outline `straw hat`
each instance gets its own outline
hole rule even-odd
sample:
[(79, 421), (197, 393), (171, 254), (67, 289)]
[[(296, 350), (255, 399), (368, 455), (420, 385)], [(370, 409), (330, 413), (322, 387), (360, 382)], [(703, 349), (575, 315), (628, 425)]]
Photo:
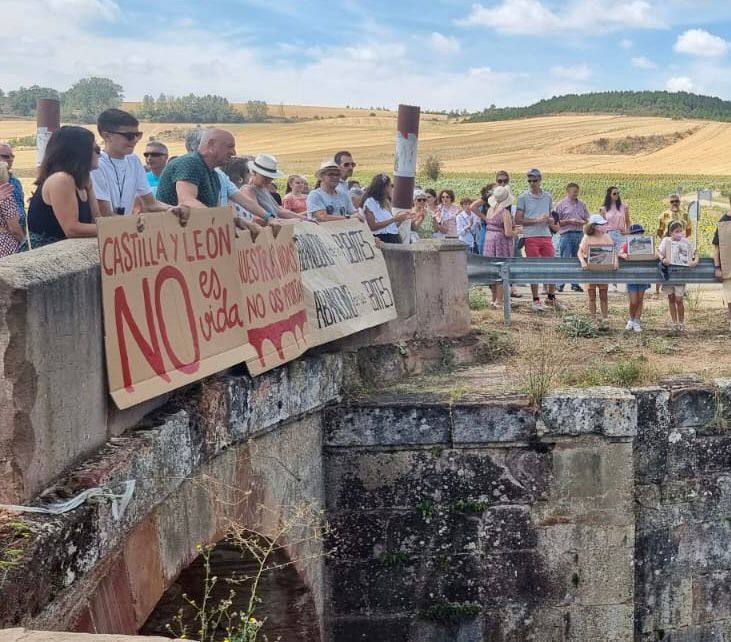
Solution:
[(500, 185), (494, 188), (491, 195), (488, 199), (488, 203), (492, 208), (500, 204), (507, 208), (513, 204), (513, 198), (511, 193), (509, 187)]
[(286, 175), (280, 171), (279, 172), (277, 159), (273, 156), (265, 154), (259, 154), (254, 160), (250, 160), (247, 162), (247, 166), (250, 171), (272, 179), (281, 178)]
[(321, 164), (319, 168), (315, 174), (318, 179), (321, 179), (324, 172), (330, 170), (336, 170), (340, 173), (340, 168), (334, 160), (335, 159), (325, 159)]

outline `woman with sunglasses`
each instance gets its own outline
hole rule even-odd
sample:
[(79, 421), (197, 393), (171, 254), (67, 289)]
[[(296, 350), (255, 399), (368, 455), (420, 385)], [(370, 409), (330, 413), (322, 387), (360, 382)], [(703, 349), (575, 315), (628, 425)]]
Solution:
[(621, 246), (624, 241), (624, 236), (628, 234), (631, 223), (629, 211), (629, 207), (622, 202), (619, 189), (615, 186), (612, 186), (607, 189), (605, 197), (604, 204), (600, 209), (600, 214), (608, 221), (602, 231), (606, 232), (611, 237), (615, 247), (615, 252), (619, 252)]
[(90, 177), (90, 172), (98, 166), (100, 149), (95, 143), (93, 134), (85, 128), (74, 126), (63, 126), (52, 134), (48, 142), (43, 160), (35, 184), (37, 188), (31, 198), (27, 216), (28, 236), (26, 249), (32, 249), (68, 238), (97, 236), (96, 220), (100, 213)]
[(438, 231), (441, 235), (457, 237), (457, 215), (459, 212), (459, 208), (455, 203), (455, 193), (450, 189), (444, 189), (439, 193), (437, 209), (435, 215)]
[(417, 187), (414, 192), (413, 197), (412, 221), (411, 226), (413, 231), (416, 232), (420, 239), (425, 239), (432, 238), (435, 230), (433, 213), (428, 207), (429, 194)]
[(364, 217), (375, 237), (385, 243), (400, 244), (401, 240), (399, 233), (399, 224), (413, 215), (410, 211), (403, 211), (395, 215), (391, 212), (391, 201), (393, 189), (393, 183), (388, 175), (382, 173), (374, 176), (363, 197)]

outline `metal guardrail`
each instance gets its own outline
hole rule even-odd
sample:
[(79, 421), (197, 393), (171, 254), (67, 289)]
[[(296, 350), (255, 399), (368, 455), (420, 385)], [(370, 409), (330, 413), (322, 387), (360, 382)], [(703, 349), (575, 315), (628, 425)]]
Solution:
[(665, 279), (657, 261), (627, 261), (619, 260), (619, 269), (607, 271), (584, 270), (576, 258), (498, 258), (486, 257), (469, 253), (467, 263), (469, 285), (489, 285), (502, 282), (506, 295), (504, 299), (504, 324), (509, 325), (511, 316), (509, 291), (512, 284), (577, 283), (594, 284), (617, 283), (659, 283), (663, 284), (716, 283), (714, 263), (710, 258), (701, 259), (695, 268), (672, 266), (668, 267), (668, 278)]

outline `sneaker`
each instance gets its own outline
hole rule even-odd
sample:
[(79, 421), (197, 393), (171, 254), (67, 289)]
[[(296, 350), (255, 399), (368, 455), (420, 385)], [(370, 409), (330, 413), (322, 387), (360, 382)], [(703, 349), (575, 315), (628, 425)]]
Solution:
[(523, 295), (516, 291), (511, 291), (510, 296), (512, 298), (522, 298)]
[(679, 323), (677, 326), (677, 331), (680, 333), (684, 333), (686, 332), (686, 328), (684, 323)]
[(634, 329), (634, 321), (633, 319), (629, 319), (625, 327), (625, 330), (628, 331), (633, 331)]
[(674, 323), (671, 322), (668, 326), (668, 332), (671, 334), (678, 332), (678, 324)]
[(640, 333), (643, 331), (639, 321), (635, 320), (633, 323), (633, 328), (632, 328), (635, 333)]
[(571, 290), (574, 292), (584, 293), (582, 292), (584, 292), (583, 288), (579, 285), (577, 284), (575, 284), (571, 286)]
[(608, 330), (609, 328), (609, 321), (606, 319), (601, 319), (598, 324), (598, 329), (601, 331)]
[(547, 308), (546, 307), (540, 300), (534, 300), (532, 304), (532, 311), (535, 312), (545, 312)]

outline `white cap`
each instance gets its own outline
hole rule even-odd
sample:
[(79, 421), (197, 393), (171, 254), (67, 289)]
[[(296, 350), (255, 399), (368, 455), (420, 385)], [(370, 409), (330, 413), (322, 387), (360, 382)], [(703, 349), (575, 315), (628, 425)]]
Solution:
[(593, 214), (589, 217), (588, 222), (590, 224), (602, 225), (607, 224), (607, 220), (600, 214), (594, 213), (596, 214)]

